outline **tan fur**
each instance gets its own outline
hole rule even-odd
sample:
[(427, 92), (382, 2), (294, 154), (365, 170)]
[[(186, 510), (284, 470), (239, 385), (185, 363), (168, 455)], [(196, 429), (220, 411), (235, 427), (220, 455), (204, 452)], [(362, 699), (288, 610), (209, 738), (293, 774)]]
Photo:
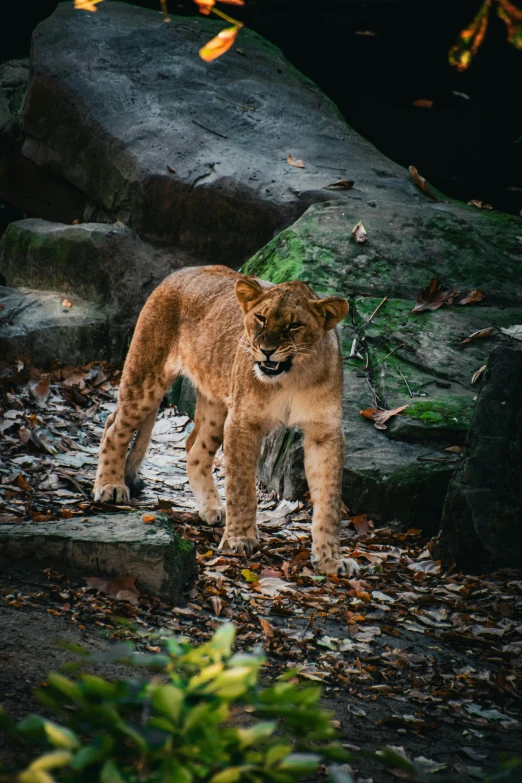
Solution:
[[(256, 521), (256, 469), (263, 437), (280, 424), (300, 427), (304, 434), (305, 470), (314, 508), (312, 524), (312, 556), (318, 568), (327, 573), (356, 570), (355, 562), (341, 559), (339, 540), (340, 501), (344, 446), (341, 424), (342, 400), (342, 366), (335, 326), (348, 312), (348, 304), (338, 296), (319, 300), (307, 285), (298, 281), (273, 285), (219, 266), (183, 269), (169, 276), (150, 296), (139, 317), (123, 371), (118, 408), (107, 418), (94, 490), (96, 501), (123, 503), (129, 501), (129, 492), (146, 451), (159, 404), (178, 374), (188, 376), (197, 389), (195, 426), (187, 441), (187, 472), (201, 519), (211, 525), (222, 523), (225, 514), (211, 474), (215, 454), (224, 439), (226, 486), (226, 524), (221, 546), (240, 552), (250, 552), (259, 543)], [(136, 430), (137, 436), (128, 455), (128, 447)]]

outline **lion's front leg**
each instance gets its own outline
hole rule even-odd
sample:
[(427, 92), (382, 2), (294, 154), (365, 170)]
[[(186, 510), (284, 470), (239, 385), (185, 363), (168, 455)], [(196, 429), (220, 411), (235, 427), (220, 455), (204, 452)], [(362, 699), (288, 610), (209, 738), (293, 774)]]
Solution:
[(256, 520), (257, 503), (256, 490), (256, 471), (264, 432), (261, 426), (238, 418), (230, 413), (225, 424), (224, 439), (226, 507), (226, 525), (220, 548), (228, 548), (235, 552), (250, 554), (259, 544)]
[(305, 470), (313, 506), (312, 531), (312, 559), (317, 569), (327, 574), (342, 573), (350, 575), (358, 571), (358, 564), (352, 559), (343, 559), (341, 555), (339, 531), (342, 475), (344, 456), (344, 438), (340, 427), (333, 429), (321, 424), (310, 424), (303, 426), (305, 459)]

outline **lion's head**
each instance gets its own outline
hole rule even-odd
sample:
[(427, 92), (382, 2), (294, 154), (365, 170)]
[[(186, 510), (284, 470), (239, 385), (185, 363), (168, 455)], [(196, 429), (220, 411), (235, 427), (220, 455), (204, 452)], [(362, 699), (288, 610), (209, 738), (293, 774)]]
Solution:
[(333, 329), (348, 313), (348, 304), (343, 298), (335, 296), (319, 299), (306, 283), (299, 281), (287, 282), (264, 288), (256, 278), (246, 276), (236, 282), (235, 290), (238, 301), (245, 315), (244, 324), (256, 375), (261, 381), (278, 380), (290, 371), (293, 365), (302, 363), (313, 354), (313, 350), (329, 330)]

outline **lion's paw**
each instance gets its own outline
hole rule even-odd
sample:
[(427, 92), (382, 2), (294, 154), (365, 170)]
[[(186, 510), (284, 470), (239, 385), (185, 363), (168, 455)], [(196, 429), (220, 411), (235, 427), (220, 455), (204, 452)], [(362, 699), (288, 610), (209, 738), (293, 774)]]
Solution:
[(315, 568), (323, 573), (330, 575), (338, 574), (338, 575), (351, 577), (359, 573), (360, 568), (357, 562), (351, 558), (338, 558), (330, 557), (316, 558), (312, 557), (312, 561)]
[(240, 554), (251, 554), (259, 546), (259, 542), (257, 535), (247, 536), (237, 536), (224, 534), (222, 539), (219, 545), (219, 549), (228, 550)]
[(224, 522), (225, 516), (225, 508), (221, 506), (218, 507), (204, 506), (198, 509), (198, 514), (201, 520), (206, 524), (212, 526), (217, 526)]
[(130, 495), (129, 488), (124, 484), (106, 484), (99, 487), (94, 487), (94, 501), (103, 503), (121, 505), (125, 505), (129, 503), (130, 499)]

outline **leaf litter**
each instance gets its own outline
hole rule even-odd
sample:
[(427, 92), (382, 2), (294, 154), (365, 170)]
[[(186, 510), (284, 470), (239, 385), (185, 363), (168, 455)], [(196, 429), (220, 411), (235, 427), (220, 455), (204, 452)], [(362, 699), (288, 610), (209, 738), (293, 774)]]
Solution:
[[(144, 652), (162, 645), (162, 638), (181, 633), (196, 643), (206, 640), (221, 622), (232, 619), (238, 630), (238, 648), (265, 647), (269, 675), (281, 674), (296, 665), (302, 679), (322, 682), (326, 700), (335, 698), (335, 708), (345, 704), (351, 720), (343, 728), (362, 745), (372, 725), (381, 743), (401, 733), (415, 743), (426, 741), (418, 758), (435, 753), (434, 735), (442, 731), (464, 737), (469, 759), (482, 765), (483, 733), (501, 732), (504, 739), (519, 732), (522, 718), (522, 572), (506, 568), (483, 577), (455, 571), (444, 573), (440, 563), (431, 557), (431, 542), (417, 529), (401, 531), (365, 514), (353, 515), (344, 505), (340, 539), (344, 554), (357, 560), (362, 570), (354, 580), (339, 575), (329, 579), (315, 572), (310, 561), (311, 503), (280, 501), (273, 492), (258, 491), (261, 550), (250, 556), (229, 555), (217, 550), (223, 530), (201, 524), (185, 476), (184, 440), (192, 426), (188, 416), (172, 407), (161, 409), (154, 432), (156, 436), (173, 435), (174, 440), (153, 439), (143, 472), (147, 479), (144, 494), (130, 504), (153, 524), (167, 520), (196, 547), (199, 570), (198, 580), (185, 592), (186, 605), (178, 608), (155, 596), (139, 593), (131, 576), (107, 580), (88, 573), (74, 580), (49, 567), (29, 580), (24, 570), (5, 569), (0, 585), (0, 599), (10, 610), (37, 610), (63, 619), (85, 637), (104, 631), (111, 640), (133, 638)], [(3, 461), (0, 467), (0, 522), (70, 519), (71, 525), (85, 524), (101, 509), (89, 499), (105, 417), (115, 408), (121, 369), (100, 363), (77, 368), (58, 368), (49, 373), (49, 393), (43, 408), (31, 390), (43, 377), (26, 359), (19, 365), (2, 366), (2, 418), (14, 424), (1, 433)], [(48, 430), (57, 453), (51, 454), (38, 439), (25, 439), (24, 431)], [(223, 456), (218, 453), (214, 472), (220, 494), (224, 495)], [(72, 388), (83, 402), (68, 394)]]

